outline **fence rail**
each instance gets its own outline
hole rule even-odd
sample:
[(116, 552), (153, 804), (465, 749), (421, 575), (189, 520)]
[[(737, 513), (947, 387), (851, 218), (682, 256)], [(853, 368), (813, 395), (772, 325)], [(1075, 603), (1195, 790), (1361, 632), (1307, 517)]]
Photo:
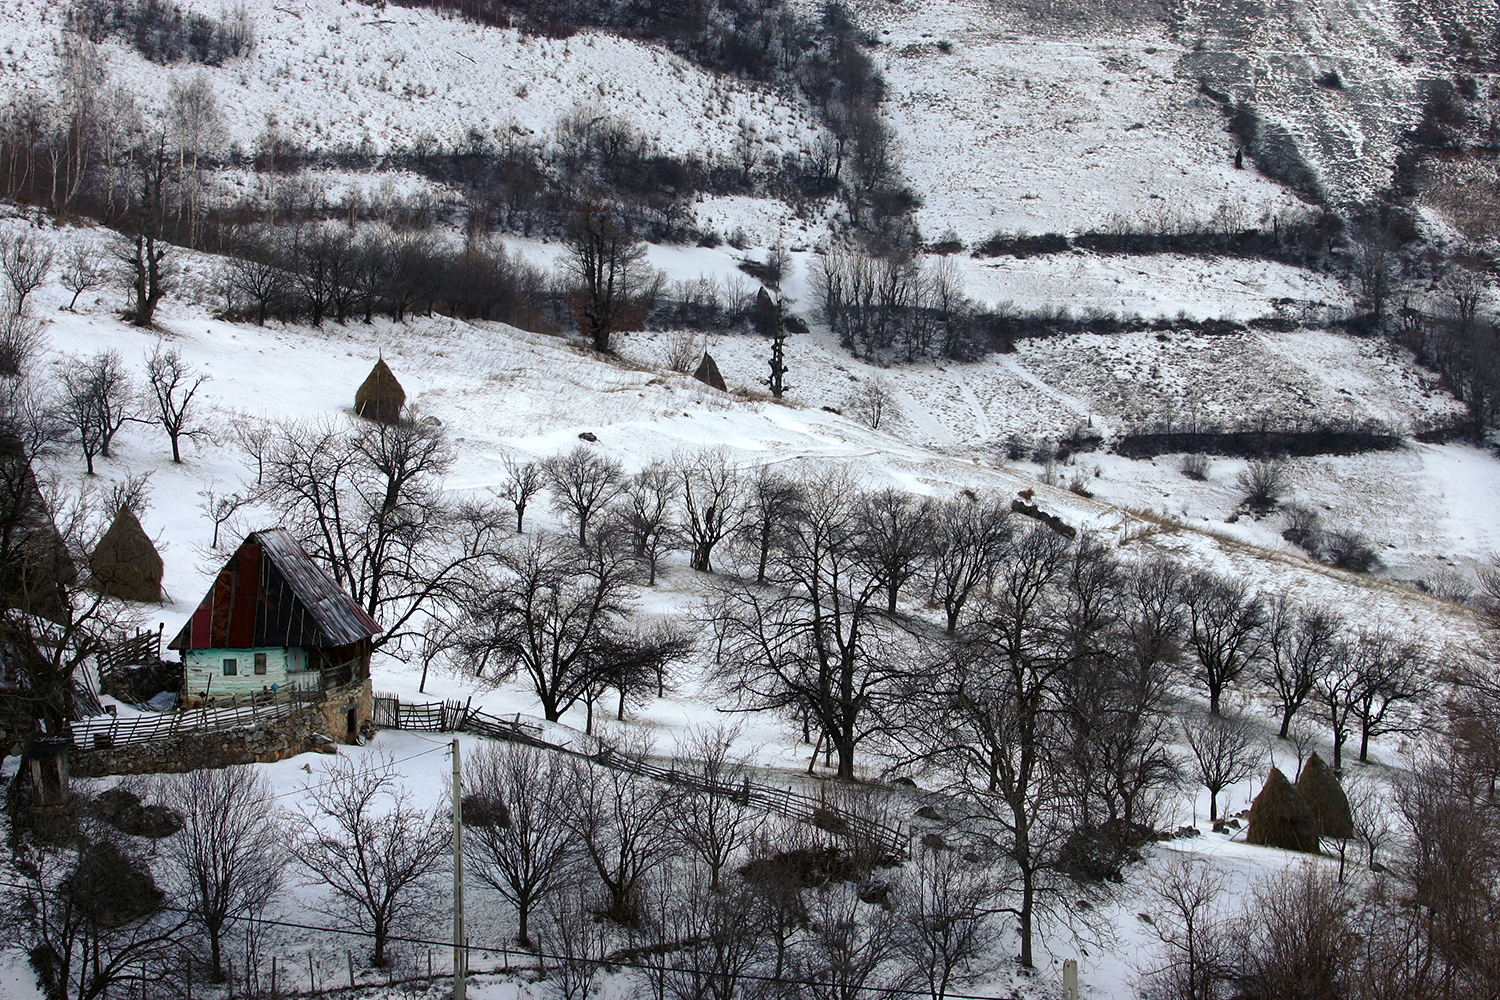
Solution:
[(883, 850), (900, 857), (906, 853), (907, 839), (904, 831), (853, 813), (824, 797), (752, 782), (748, 776), (734, 783), (715, 782), (673, 764), (665, 767), (639, 757), (618, 753), (606, 745), (593, 754), (545, 740), (540, 727), (516, 720), (508, 720), (454, 701), (406, 705), (393, 696), (383, 695), (376, 698), (376, 724), (387, 728), (426, 731), (462, 732), (535, 747), (581, 759), (666, 784), (727, 798), (834, 833), (880, 845)]

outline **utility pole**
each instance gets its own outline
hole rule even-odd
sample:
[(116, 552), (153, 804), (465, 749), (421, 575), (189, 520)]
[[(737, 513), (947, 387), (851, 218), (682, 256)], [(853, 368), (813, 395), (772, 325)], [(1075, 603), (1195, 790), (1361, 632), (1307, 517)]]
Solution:
[(460, 749), (459, 741), (456, 737), (452, 742), (452, 758), (453, 764), (452, 785), (453, 838), (454, 906), (453, 915), (454, 981), (453, 1000), (466, 1000), (466, 966), (463, 892), (462, 817), (462, 795)]

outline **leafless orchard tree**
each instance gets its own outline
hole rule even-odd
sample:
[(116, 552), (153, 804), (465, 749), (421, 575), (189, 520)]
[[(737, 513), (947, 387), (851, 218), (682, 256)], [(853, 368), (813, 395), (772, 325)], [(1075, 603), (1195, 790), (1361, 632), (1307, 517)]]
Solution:
[(993, 576), (1005, 547), (1013, 533), (1010, 511), (992, 497), (981, 499), (961, 495), (938, 506), (933, 520), (932, 581), (931, 598), (942, 606), (946, 619), (946, 633), (951, 636), (957, 632), (960, 619), (971, 598), (982, 591)]
[(0, 301), (0, 377), (15, 378), (29, 372), (37, 355), (45, 343), (41, 322), (28, 314), (9, 308), (9, 303)]
[(690, 547), (692, 569), (704, 572), (711, 572), (713, 552), (720, 542), (734, 534), (743, 522), (743, 495), (745, 486), (741, 472), (724, 451), (715, 450), (675, 456), (673, 461), (681, 487), (682, 506), (680, 528)]
[(543, 476), (551, 496), (554, 510), (571, 517), (577, 528), (579, 546), (588, 546), (588, 530), (591, 518), (602, 511), (624, 491), (628, 482), (622, 466), (617, 461), (597, 455), (581, 444), (567, 454), (549, 458), (541, 464)]
[(900, 589), (925, 569), (930, 557), (935, 514), (932, 501), (895, 488), (885, 488), (864, 496), (857, 513), (861, 552), (868, 571), (885, 593), (887, 614), (895, 615)]
[(891, 909), (863, 904), (853, 886), (833, 883), (814, 892), (808, 903), (809, 931), (794, 953), (792, 975), (803, 982), (803, 995), (812, 1000), (860, 1000), (874, 990), (896, 986), (902, 975), (899, 946), (902, 930), (899, 916)]
[[(622, 769), (598, 766), (586, 760), (572, 761), (572, 783), (566, 800), (565, 819), (579, 842), (584, 865), (596, 875), (606, 894), (605, 913), (624, 926), (636, 926), (641, 919), (640, 894), (646, 879), (670, 858), (673, 837), (668, 818), (673, 802), (662, 785), (635, 776)], [(650, 753), (650, 743), (642, 738), (629, 737), (603, 746), (600, 752), (642, 758)]]
[(669, 821), (677, 841), (708, 871), (710, 891), (717, 892), (722, 888), (724, 873), (753, 837), (759, 816), (746, 801), (729, 792), (747, 780), (745, 773), (748, 757), (734, 754), (733, 747), (739, 729), (716, 728), (695, 730), (681, 753), (690, 783), (680, 791), (669, 815)]
[(183, 818), (183, 830), (162, 841), (162, 853), (168, 864), (176, 894), (209, 939), (209, 966), (215, 982), (223, 982), (222, 942), (228, 923), (237, 917), (260, 910), (280, 893), (285, 879), (286, 835), (275, 809), (268, 777), (253, 767), (243, 766), (192, 771), (162, 778), (159, 786), (165, 800), (174, 803)]
[(575, 886), (561, 892), (549, 902), (540, 950), (555, 956), (547, 979), (548, 993), (559, 1000), (586, 1000), (603, 969), (607, 943), (604, 931), (593, 914), (600, 908), (594, 895), (581, 887)]
[(1342, 786), (1350, 806), (1355, 836), (1366, 849), (1368, 866), (1375, 867), (1380, 850), (1390, 839), (1393, 832), (1393, 806), (1390, 795), (1384, 783), (1374, 778), (1364, 771), (1352, 770), (1342, 778)]
[(1261, 747), (1254, 728), (1246, 719), (1236, 716), (1207, 714), (1187, 717), (1182, 722), (1183, 737), (1192, 757), (1191, 765), (1201, 784), (1210, 791), (1210, 820), (1218, 821), (1218, 796), (1226, 787), (1249, 778), (1258, 772), (1262, 763)]
[(901, 409), (893, 387), (889, 381), (882, 376), (875, 376), (853, 391), (843, 404), (851, 415), (872, 430), (878, 430), (882, 424), (901, 416)]
[(568, 770), (544, 751), (517, 743), (489, 744), (465, 762), (465, 786), (477, 809), (472, 810), (466, 798), (466, 851), (472, 859), (472, 872), (516, 906), (518, 921), (517, 941), (524, 946), (531, 945), (530, 918), (535, 909), (569, 886), (577, 845), (572, 830), (563, 819), (570, 787)]
[(510, 503), (516, 511), (516, 534), (523, 534), (525, 512), (533, 499), (541, 492), (545, 476), (541, 465), (532, 461), (523, 461), (511, 454), (504, 457), (505, 478), (499, 492), (501, 497)]
[(744, 886), (712, 888), (701, 869), (695, 867), (675, 877), (684, 884), (676, 896), (665, 901), (665, 912), (658, 915), (656, 937), (663, 943), (678, 944), (680, 949), (644, 976), (648, 988), (656, 985), (667, 1000), (738, 1000), (757, 995), (757, 987), (773, 985), (746, 980), (755, 971), (761, 958), (762, 944), (746, 915), (752, 903)]
[(608, 651), (629, 639), (628, 619), (633, 608), (629, 589), (640, 580), (639, 566), (633, 556), (606, 533), (597, 532), (587, 546), (577, 547), (546, 539), (529, 540), (494, 555), (480, 568), (481, 579), (467, 612), (465, 645), (480, 671), (491, 670), (499, 679), (520, 672), (538, 698), (546, 720), (553, 721), (591, 692)]
[(1284, 595), (1269, 604), (1266, 617), (1264, 654), (1257, 664), (1257, 676), (1276, 698), (1280, 715), (1279, 738), (1286, 739), (1293, 719), (1314, 692), (1320, 678), (1334, 660), (1344, 654), (1342, 639), (1345, 623), (1341, 617), (1325, 608), (1313, 608), (1303, 612)]
[(1360, 739), (1359, 760), (1367, 763), (1370, 739), (1393, 733), (1416, 734), (1424, 728), (1412, 711), (1427, 700), (1431, 684), (1428, 657), (1425, 651), (1430, 642), (1422, 638), (1402, 638), (1384, 628), (1362, 633), (1353, 644), (1350, 652), (1357, 665), (1357, 679), (1352, 706), (1354, 716), (1359, 725)]
[(202, 385), (211, 378), (208, 374), (197, 371), (184, 359), (176, 348), (165, 349), (159, 340), (146, 360), (147, 379), (155, 405), (155, 417), (170, 439), (173, 464), (181, 464), (180, 443), (182, 438), (193, 439), (205, 432), (202, 427), (194, 426), (195, 411), (193, 401)]
[(678, 534), (671, 515), (679, 495), (679, 484), (674, 470), (664, 463), (655, 460), (630, 478), (625, 490), (619, 513), (623, 528), (637, 557), (646, 568), (648, 585), (654, 587), (661, 557), (674, 548)]
[(749, 475), (745, 487), (743, 511), (739, 534), (740, 544), (753, 555), (756, 566), (756, 584), (765, 585), (772, 551), (789, 521), (795, 514), (800, 502), (800, 487), (790, 475), (766, 465), (760, 465)]
[(446, 825), (413, 805), (389, 757), (380, 755), (357, 761), (341, 756), (332, 758), (325, 769), (304, 786), (304, 803), (292, 819), (298, 835), (290, 843), (291, 856), (307, 871), (311, 884), (325, 886), (332, 896), (323, 904), (335, 914), (352, 909), (374, 938), (370, 963), (380, 968), (388, 963), (386, 948), (392, 929), (423, 908), (432, 896), (432, 878), (442, 870), (450, 847)]
[(993, 839), (1007, 871), (1005, 911), (1017, 918), (1021, 965), (1031, 967), (1037, 919), (1054, 913), (1091, 889), (1073, 880), (1064, 847), (1076, 828), (1072, 810), (1077, 784), (1073, 755), (1062, 751), (1073, 739), (1058, 695), (1066, 676), (1095, 661), (1106, 636), (1095, 631), (1107, 622), (1093, 615), (1074, 616), (1076, 559), (1071, 542), (1039, 525), (1017, 536), (971, 626), (936, 668), (928, 686), (928, 712), (908, 729), (922, 758), (945, 767), (954, 776), (952, 788), (966, 806), (965, 826)]
[(838, 755), (838, 777), (852, 781), (856, 751), (862, 742), (889, 727), (884, 711), (895, 694), (896, 681), (912, 673), (904, 647), (881, 605), (882, 588), (859, 561), (857, 512), (862, 493), (846, 473), (834, 471), (804, 485), (802, 502), (775, 547), (766, 588), (730, 580), (719, 585), (704, 620), (718, 643), (719, 657), (714, 676), (740, 697), (746, 709), (777, 709), (811, 718)]
[(88, 474), (94, 475), (94, 457), (101, 455), (108, 458), (113, 437), (131, 414), (135, 396), (118, 352), (106, 351), (87, 359), (79, 358), (59, 365), (60, 409), (64, 420), (76, 435), (85, 460)]
[(245, 496), (276, 515), (345, 590), (384, 628), (374, 647), (396, 654), (420, 637), (427, 616), (460, 603), (468, 593), (469, 573), (494, 550), (504, 530), (499, 511), (488, 505), (455, 503), (443, 493), (443, 479), (454, 458), (441, 424), (409, 416), (392, 424), (353, 419), (278, 423), (263, 435), (253, 422), (245, 422), (242, 439), (261, 475), (245, 485)]
[(1182, 597), (1188, 612), (1188, 641), (1198, 661), (1197, 678), (1205, 687), (1209, 696), (1210, 714), (1219, 715), (1222, 695), (1258, 660), (1263, 647), (1264, 599), (1242, 579), (1222, 577), (1207, 572), (1194, 574), (1183, 582)]

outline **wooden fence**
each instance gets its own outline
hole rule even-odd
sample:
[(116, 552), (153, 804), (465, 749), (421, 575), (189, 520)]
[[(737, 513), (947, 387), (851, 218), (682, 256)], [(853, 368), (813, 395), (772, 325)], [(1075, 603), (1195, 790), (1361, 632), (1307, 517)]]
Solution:
[(165, 713), (148, 713), (126, 717), (102, 715), (71, 723), (70, 734), (74, 745), (84, 749), (129, 745), (164, 740), (185, 732), (219, 732), (255, 726), (263, 722), (291, 715), (300, 708), (305, 700), (288, 697), (274, 700), (252, 701), (233, 707), (203, 708)]
[[(852, 812), (823, 795), (817, 796), (753, 782), (746, 776), (734, 783), (714, 782), (694, 770), (679, 770), (674, 759), (667, 757), (668, 767), (630, 754), (619, 754), (606, 745), (592, 753), (545, 741), (539, 726), (496, 716), (457, 702), (402, 704), (396, 696), (382, 695), (376, 698), (376, 724), (389, 728), (428, 731), (464, 732), (505, 741), (519, 743), (590, 761), (596, 765), (619, 770), (666, 784), (727, 798), (868, 844), (878, 845), (881, 851), (898, 857), (906, 855), (908, 839), (904, 831)], [(395, 721), (395, 725), (383, 724), (382, 719)], [(381, 709), (381, 701), (392, 703)]]

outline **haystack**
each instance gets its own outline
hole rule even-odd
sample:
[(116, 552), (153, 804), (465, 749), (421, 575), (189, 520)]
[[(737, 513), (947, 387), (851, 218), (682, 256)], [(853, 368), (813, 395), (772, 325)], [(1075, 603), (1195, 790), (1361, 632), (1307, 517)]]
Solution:
[(1307, 804), (1279, 769), (1272, 768), (1264, 787), (1252, 804), (1246, 841), (1249, 843), (1311, 853), (1320, 853), (1317, 821)]
[(1324, 837), (1347, 839), (1355, 836), (1351, 808), (1337, 778), (1315, 751), (1307, 761), (1297, 782), (1296, 789), (1311, 811), (1316, 821), (1319, 834)]
[(712, 387), (722, 391), (727, 391), (727, 386), (712, 356), (705, 352), (699, 366), (694, 373), (694, 378)]
[(144, 602), (160, 602), (163, 574), (163, 562), (153, 543), (129, 507), (120, 507), (110, 527), (90, 557), (90, 568), (94, 585), (103, 593), (125, 600)]
[(378, 359), (367, 378), (357, 391), (355, 399), (355, 411), (357, 415), (383, 423), (395, 423), (399, 421), (406, 398), (404, 390), (382, 357)]

